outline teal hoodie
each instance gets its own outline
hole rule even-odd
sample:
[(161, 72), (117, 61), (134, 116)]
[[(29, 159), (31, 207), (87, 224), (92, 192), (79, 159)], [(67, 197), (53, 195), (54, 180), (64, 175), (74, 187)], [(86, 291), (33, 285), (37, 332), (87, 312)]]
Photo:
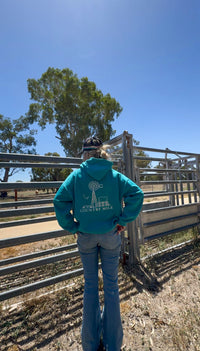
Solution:
[(73, 233), (79, 232), (88, 233), (103, 234), (113, 229), (118, 224), (124, 226), (128, 223), (136, 219), (142, 207), (143, 199), (143, 192), (134, 182), (119, 172), (112, 169), (112, 162), (102, 159), (91, 158), (81, 164), (80, 169), (73, 171), (62, 184), (54, 198), (54, 205), (57, 219), (60, 226), (64, 229)]

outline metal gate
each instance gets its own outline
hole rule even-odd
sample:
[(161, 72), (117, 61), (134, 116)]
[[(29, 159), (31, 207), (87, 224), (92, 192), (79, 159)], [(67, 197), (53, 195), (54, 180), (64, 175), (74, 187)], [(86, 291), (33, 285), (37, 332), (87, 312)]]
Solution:
[[(106, 143), (110, 145), (110, 157), (113, 162), (113, 167), (120, 171), (140, 186), (144, 192), (144, 205), (141, 213), (135, 221), (128, 224), (126, 230), (121, 234), (122, 238), (121, 258), (123, 262), (132, 265), (140, 260), (140, 245), (146, 241), (199, 225), (200, 211), (200, 155), (166, 149), (157, 149), (138, 146), (133, 143), (133, 136), (126, 131)], [(48, 221), (56, 221), (52, 199), (18, 201), (10, 202), (0, 201), (0, 218), (8, 218), (24, 215), (29, 216), (33, 214), (37, 217), (1, 222), (0, 229), (16, 226), (27, 225), (31, 223), (40, 223)], [(55, 262), (78, 257), (77, 245), (74, 243), (70, 245), (50, 249), (15, 257), (0, 260), (0, 276), (5, 277), (14, 272), (24, 272), (28, 269), (39, 267)], [(82, 160), (78, 158), (71, 158), (31, 155), (5, 154), (1, 153), (0, 158), (0, 167), (30, 168), (37, 167), (54, 168), (78, 168)], [(1, 301), (63, 281), (82, 274), (83, 270), (82, 267), (58, 275), (6, 290), (2, 289), (0, 295)], [(27, 243), (39, 242), (53, 238), (66, 236), (71, 234), (61, 229), (41, 233), (36, 232), (31, 235), (0, 239), (0, 249), (17, 246)], [(62, 182), (26, 182), (22, 183), (0, 183), (0, 191), (10, 190), (59, 188)]]

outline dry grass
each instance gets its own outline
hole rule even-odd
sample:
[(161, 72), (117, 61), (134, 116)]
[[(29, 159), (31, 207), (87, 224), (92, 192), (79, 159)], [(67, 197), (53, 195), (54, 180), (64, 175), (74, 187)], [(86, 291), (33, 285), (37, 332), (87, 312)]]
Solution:
[(25, 244), (19, 246), (4, 248), (5, 249), (0, 249), (0, 260), (1, 260), (22, 255), (29, 254), (30, 252), (34, 252), (41, 251), (66, 245), (74, 243), (76, 239), (74, 235), (69, 235), (59, 238), (49, 239), (42, 242), (38, 242)]
[(148, 241), (143, 245), (140, 246), (140, 252), (141, 258), (143, 258), (149, 255), (155, 254), (156, 252), (161, 251), (174, 246), (180, 244), (189, 240), (195, 240), (197, 239), (199, 234), (197, 228), (191, 228), (193, 229), (186, 230), (178, 233), (174, 233), (163, 237), (158, 238), (160, 239), (155, 239), (148, 242)]

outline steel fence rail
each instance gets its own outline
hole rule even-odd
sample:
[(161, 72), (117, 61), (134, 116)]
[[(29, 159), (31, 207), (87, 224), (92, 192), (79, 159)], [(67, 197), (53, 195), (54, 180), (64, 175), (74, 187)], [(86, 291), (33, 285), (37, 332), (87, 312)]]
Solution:
[[(154, 172), (158, 173), (163, 172), (167, 173), (168, 172), (178, 172), (178, 171), (182, 173), (186, 173), (191, 172), (191, 173), (195, 171), (194, 169), (189, 170), (187, 169), (181, 169), (179, 170), (171, 168), (170, 170), (170, 168), (168, 169), (160, 168), (162, 169), (154, 168), (139, 168), (139, 171), (144, 172)], [(142, 172), (141, 174), (143, 174)]]
[(57, 230), (46, 232), (34, 234), (32, 234), (24, 236), (17, 236), (12, 238), (0, 239), (0, 249), (9, 247), (21, 245), (29, 243), (39, 242), (40, 241), (52, 239), (69, 235), (71, 235), (72, 234), (62, 229), (61, 230)]
[(3, 183), (5, 182), (0, 183), (0, 191), (3, 190), (28, 189), (52, 189), (50, 188), (58, 189), (61, 185), (64, 182), (62, 181), (43, 181), (39, 181), (37, 182), (11, 182)]
[(0, 203), (0, 208), (7, 208), (11, 207), (30, 206), (34, 206), (46, 204), (52, 204), (53, 202), (53, 198), (49, 199), (44, 199), (34, 200), (20, 201), (10, 202), (6, 202)]
[(0, 160), (8, 161), (21, 161), (19, 162), (25, 161), (49, 163), (50, 166), (53, 163), (65, 163), (63, 164), (69, 163), (76, 164), (80, 164), (84, 161), (80, 158), (71, 157), (45, 156), (44, 156), (29, 154), (4, 153), (0, 153)]
[(150, 180), (152, 181), (142, 181), (140, 182), (142, 186), (143, 185), (154, 184), (154, 185), (171, 184), (175, 184), (175, 183), (179, 184), (183, 183), (181, 184), (186, 183), (197, 183), (197, 180), (168, 180), (156, 181)]
[(4, 210), (0, 210), (0, 218), (19, 216), (33, 215), (38, 214), (49, 213), (53, 213), (54, 211), (54, 206), (50, 206), (46, 207), (36, 207), (28, 208), (16, 209)]
[[(155, 161), (164, 162), (167, 160), (164, 158), (156, 157), (140, 156), (136, 156), (135, 154), (134, 158), (135, 160), (148, 161)], [(170, 160), (169, 158), (168, 160)]]
[(41, 251), (33, 253), (15, 257), (7, 259), (1, 260), (0, 261), (0, 266), (3, 266), (26, 260), (35, 258), (48, 255), (62, 251), (68, 251), (77, 248), (77, 244), (76, 243), (65, 246), (62, 246), (51, 249), (48, 250), (48, 249)]
[(0, 162), (0, 168), (61, 168), (59, 169), (66, 168), (78, 168), (80, 167), (80, 163), (67, 163), (63, 164), (55, 163), (50, 164), (48, 163), (33, 163), (13, 162)]
[[(200, 205), (199, 201), (200, 193), (200, 154), (165, 149), (158, 149), (133, 145), (133, 135), (126, 132), (108, 141), (110, 158), (117, 169), (138, 184), (143, 190), (145, 199), (153, 198), (150, 202), (146, 201), (140, 214), (136, 221), (128, 224), (126, 230), (121, 233), (122, 240), (121, 255), (123, 262), (132, 265), (140, 261), (140, 245), (144, 242), (189, 228), (200, 225)], [(8, 220), (0, 223), (0, 229), (24, 225), (47, 222), (56, 220), (53, 204), (53, 194), (51, 198), (5, 202), (3, 199), (0, 203), (0, 218)], [(14, 257), (10, 257), (0, 260), (0, 276), (5, 277), (17, 273), (74, 258), (78, 260), (79, 255), (76, 242), (71, 244), (28, 253)], [(73, 169), (78, 168), (83, 161), (81, 158), (0, 153), (0, 168), (43, 168), (47, 169), (56, 168), (69, 168)], [(0, 292), (0, 302), (8, 299), (52, 285), (83, 274), (83, 268), (75, 270), (42, 280), (15, 288), (11, 288), (7, 291)], [(47, 232), (9, 238), (1, 239), (0, 244), (1, 249), (49, 240), (71, 235), (72, 234), (61, 229)], [(41, 181), (39, 182), (14, 182), (0, 183), (0, 192), (13, 191), (30, 190), (46, 190), (50, 189), (54, 191), (60, 187), (63, 181)], [(139, 155), (140, 150), (151, 154)], [(158, 203), (155, 197), (164, 197)], [(17, 219), (24, 215), (26, 219)], [(184, 204), (187, 196), (188, 204)], [(37, 218), (27, 218), (33, 215)], [(16, 220), (9, 220), (16, 217)]]
[(32, 292), (45, 287), (56, 284), (81, 275), (83, 274), (83, 267), (79, 269), (75, 270), (65, 273), (46, 279), (26, 285), (0, 293), (0, 301), (4, 301), (27, 293)]
[(175, 195), (179, 194), (177, 195), (190, 194), (188, 193), (192, 194), (196, 193), (197, 195), (198, 191), (196, 190), (189, 190), (191, 191), (186, 191), (164, 192), (158, 192), (160, 193), (154, 192), (148, 193), (144, 192), (144, 198), (158, 197), (165, 196)]
[(50, 216), (51, 215), (43, 217), (38, 217), (29, 219), (25, 219), (19, 220), (19, 219), (7, 222), (0, 222), (0, 229), (5, 228), (16, 226), (28, 225), (38, 223), (40, 223), (54, 221), (56, 220), (56, 215)]
[(197, 153), (193, 153), (181, 151), (177, 151), (166, 148), (166, 149), (153, 148), (141, 146), (135, 145), (133, 145), (133, 148), (139, 150), (143, 151), (147, 151), (159, 153), (165, 153), (177, 155), (177, 154), (179, 155), (183, 155), (189, 157), (187, 156), (191, 157), (195, 157), (200, 155)]
[(51, 257), (44, 258), (37, 260), (33, 260), (29, 262), (22, 263), (7, 267), (1, 268), (0, 269), (0, 276), (3, 276), (11, 273), (24, 271), (24, 270), (32, 268), (40, 267), (47, 264), (53, 263), (64, 260), (70, 258), (79, 256), (79, 254), (78, 250), (74, 250), (69, 252), (57, 255), (49, 256)]

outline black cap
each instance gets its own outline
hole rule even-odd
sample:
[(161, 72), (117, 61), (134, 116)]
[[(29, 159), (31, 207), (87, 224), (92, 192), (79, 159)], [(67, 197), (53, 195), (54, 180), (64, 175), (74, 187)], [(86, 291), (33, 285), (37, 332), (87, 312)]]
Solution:
[(103, 144), (102, 142), (98, 137), (94, 136), (92, 137), (90, 137), (85, 140), (83, 144), (82, 152), (86, 151), (95, 150), (102, 146)]

